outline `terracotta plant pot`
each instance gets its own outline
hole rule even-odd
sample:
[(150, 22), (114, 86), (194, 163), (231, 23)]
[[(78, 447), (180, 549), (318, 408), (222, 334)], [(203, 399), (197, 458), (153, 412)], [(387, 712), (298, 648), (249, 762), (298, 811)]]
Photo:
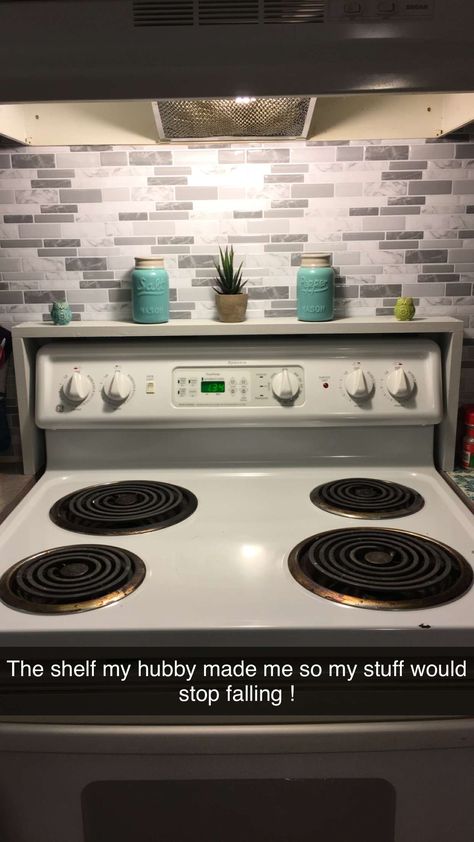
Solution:
[(248, 293), (242, 293), (231, 295), (216, 293), (216, 305), (219, 318), (220, 321), (230, 323), (240, 322), (245, 321), (248, 298)]

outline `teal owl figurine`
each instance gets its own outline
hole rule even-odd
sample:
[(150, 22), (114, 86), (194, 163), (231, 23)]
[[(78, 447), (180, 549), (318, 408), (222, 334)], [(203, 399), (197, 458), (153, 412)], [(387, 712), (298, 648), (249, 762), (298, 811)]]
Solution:
[(51, 307), (50, 312), (54, 324), (59, 325), (68, 325), (72, 318), (72, 313), (69, 305), (67, 301), (62, 301), (60, 302), (54, 302)]
[(397, 320), (403, 321), (412, 320), (415, 314), (416, 310), (415, 306), (413, 302), (413, 298), (409, 297), (402, 297), (398, 298), (396, 304), (394, 308), (394, 314)]

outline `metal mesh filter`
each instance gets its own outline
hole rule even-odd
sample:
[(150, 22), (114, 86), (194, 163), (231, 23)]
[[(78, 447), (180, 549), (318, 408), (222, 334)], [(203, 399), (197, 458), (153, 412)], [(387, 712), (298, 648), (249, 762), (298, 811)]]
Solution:
[(315, 105), (315, 99), (310, 97), (291, 97), (257, 98), (244, 97), (233, 99), (197, 100), (174, 99), (170, 100), (158, 100), (155, 105), (155, 113), (160, 139), (167, 140), (213, 139), (234, 138), (244, 139), (261, 138), (289, 138), (306, 137)]

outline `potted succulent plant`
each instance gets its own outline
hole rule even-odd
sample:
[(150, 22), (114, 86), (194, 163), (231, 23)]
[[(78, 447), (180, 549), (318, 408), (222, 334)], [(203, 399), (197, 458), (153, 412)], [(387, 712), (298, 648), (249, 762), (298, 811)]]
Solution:
[(248, 294), (242, 291), (247, 282), (242, 280), (242, 262), (236, 271), (234, 267), (234, 250), (231, 245), (230, 249), (226, 247), (224, 253), (220, 247), (220, 262), (215, 262), (217, 276), (215, 280), (216, 286), (213, 287), (216, 294), (216, 305), (219, 318), (221, 322), (240, 322), (245, 320), (248, 298)]

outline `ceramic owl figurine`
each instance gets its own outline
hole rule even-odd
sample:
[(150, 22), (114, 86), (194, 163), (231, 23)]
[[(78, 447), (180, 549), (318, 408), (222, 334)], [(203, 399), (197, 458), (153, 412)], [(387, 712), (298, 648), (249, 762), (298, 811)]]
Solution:
[(397, 320), (403, 321), (412, 320), (415, 314), (416, 310), (415, 306), (413, 302), (413, 298), (409, 297), (404, 298), (398, 298), (396, 304), (394, 308), (394, 314)]
[(62, 301), (60, 302), (54, 302), (51, 307), (50, 312), (54, 324), (59, 325), (68, 325), (72, 318), (72, 313), (69, 305), (67, 301)]

